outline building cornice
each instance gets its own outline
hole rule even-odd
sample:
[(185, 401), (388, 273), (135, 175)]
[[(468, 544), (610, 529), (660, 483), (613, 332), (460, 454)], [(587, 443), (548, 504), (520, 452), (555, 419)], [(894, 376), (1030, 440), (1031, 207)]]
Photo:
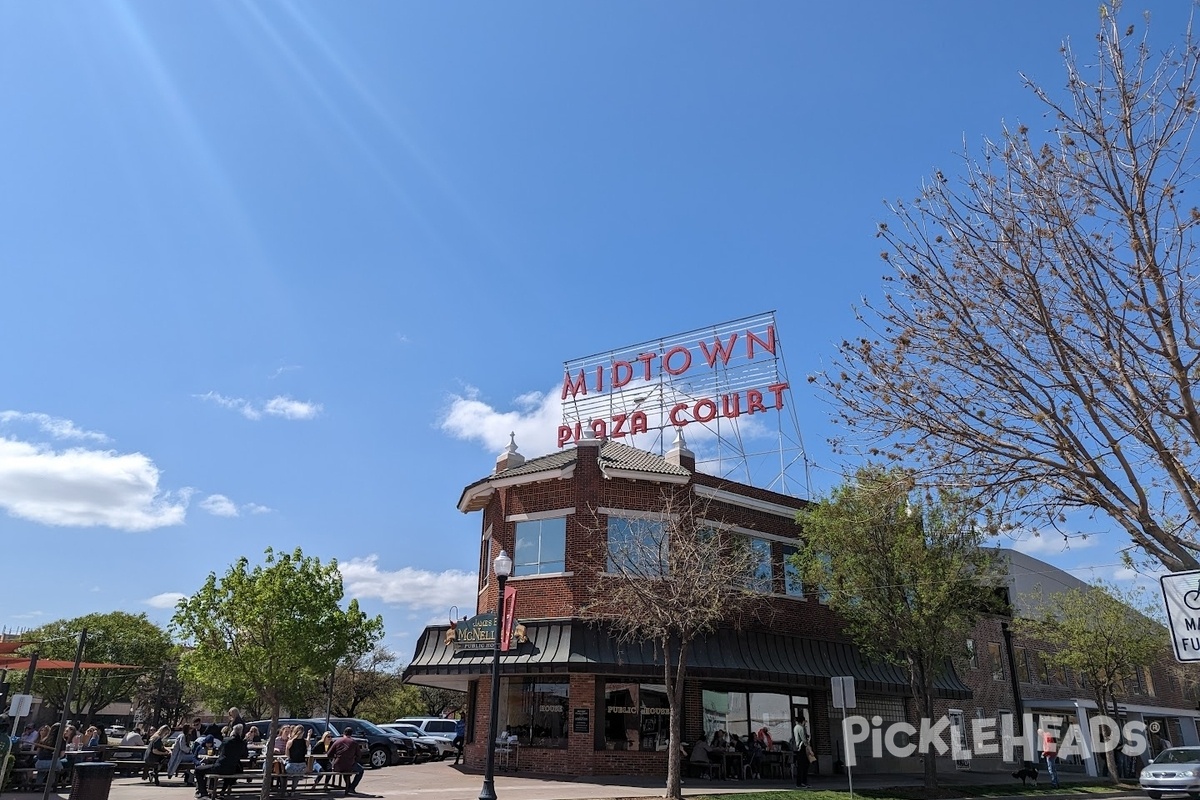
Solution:
[(771, 502), (700, 484), (696, 484), (693, 489), (697, 495), (703, 498), (723, 503), (792, 519), (795, 518), (800, 509)]

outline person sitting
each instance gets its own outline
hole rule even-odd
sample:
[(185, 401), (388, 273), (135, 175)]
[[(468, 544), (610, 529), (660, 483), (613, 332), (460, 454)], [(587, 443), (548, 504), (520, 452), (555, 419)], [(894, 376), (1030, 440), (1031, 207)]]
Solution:
[(769, 729), (765, 726), (762, 726), (757, 732), (756, 739), (762, 746), (764, 751), (769, 751), (773, 749), (774, 743)]
[[(313, 744), (311, 752), (313, 756), (328, 756), (329, 748), (333, 740), (332, 732), (326, 730), (320, 739)], [(318, 772), (322, 770), (321, 760), (314, 760), (314, 771)], [(332, 779), (332, 775), (326, 774), (324, 778), (324, 783), (326, 787), (330, 786)], [(328, 762), (326, 759), (326, 770), (328, 773)]]
[(363, 769), (358, 759), (359, 749), (358, 743), (353, 737), (353, 728), (347, 726), (343, 731), (343, 736), (334, 740), (329, 747), (329, 756), (331, 771), (335, 772), (352, 774), (349, 785), (346, 790), (347, 795), (357, 795), (357, 787), (363, 776)]
[(162, 765), (170, 756), (171, 752), (167, 746), (167, 738), (171, 732), (171, 726), (163, 725), (156, 731), (152, 735), (144, 757), (144, 765), (142, 773), (142, 780), (148, 780), (152, 778), (156, 786), (159, 785), (159, 772)]
[[(173, 743), (167, 767), (167, 778), (171, 779), (180, 771), (183, 766), (190, 765), (194, 766), (195, 760), (192, 750), (194, 739), (193, 728), (185, 723), (180, 734)], [(190, 784), (190, 774), (185, 773), (185, 784)]]
[(726, 734), (723, 729), (718, 729), (712, 734), (711, 748), (717, 750), (723, 750), (727, 748)]
[[(218, 775), (237, 775), (243, 771), (243, 761), (249, 756), (243, 736), (243, 730), (241, 725), (234, 725), (230, 736), (221, 743), (219, 754), (215, 763), (198, 766), (194, 770), (196, 777), (196, 797), (208, 797), (208, 778), (209, 774)], [(226, 782), (221, 792), (227, 792), (233, 781)]]
[(36, 757), (34, 766), (37, 771), (39, 782), (43, 784), (47, 782), (51, 771), (55, 772), (56, 778), (64, 775), (67, 764), (64, 754), (65, 742), (58, 742), (60, 724), (56, 723), (52, 726), (43, 726), (39, 740), (34, 744)]
[(295, 795), (300, 777), (308, 772), (308, 754), (309, 748), (307, 738), (307, 732), (303, 725), (297, 725), (292, 728), (290, 738), (287, 744), (286, 753), (286, 762), (284, 766), (285, 774), (292, 776), (289, 793), (291, 795)]
[(720, 770), (720, 764), (716, 760), (722, 758), (721, 754), (712, 750), (705, 735), (701, 734), (693, 745), (688, 761), (698, 773), (705, 773), (712, 778), (715, 769)]
[(135, 746), (140, 747), (146, 745), (143, 738), (141, 725), (137, 725), (133, 730), (127, 732), (119, 743), (123, 746)]
[(762, 743), (756, 738), (749, 742), (747, 749), (748, 750), (746, 772), (749, 777), (757, 778), (761, 778), (762, 766), (763, 766), (765, 750)]

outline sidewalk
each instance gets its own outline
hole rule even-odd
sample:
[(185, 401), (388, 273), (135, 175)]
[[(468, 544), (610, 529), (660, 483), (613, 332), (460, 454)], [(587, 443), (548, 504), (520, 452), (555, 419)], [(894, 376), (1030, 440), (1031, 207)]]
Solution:
[[(496, 774), (495, 789), (500, 800), (623, 800), (662, 797), (664, 785), (661, 777), (631, 776), (582, 777), (567, 779), (557, 776), (503, 773)], [(482, 776), (441, 761), (415, 765), (402, 765), (366, 772), (359, 788), (360, 795), (377, 798), (404, 798), (414, 800), (477, 800), (482, 786)], [(121, 777), (113, 781), (109, 800), (193, 800), (193, 788), (184, 786), (181, 780), (165, 781), (160, 788), (136, 778)], [(716, 795), (754, 791), (786, 790), (795, 788), (792, 780), (715, 781), (687, 778), (683, 787), (685, 796)], [(943, 785), (1004, 785), (1009, 782), (1018, 789), (1021, 783), (1002, 771), (941, 773), (938, 778)], [(855, 791), (862, 789), (923, 785), (921, 774), (855, 775)], [(847, 790), (847, 777), (822, 775), (810, 778), (812, 789)], [(0, 794), (0, 800), (38, 800), (41, 792)], [(1138, 791), (1101, 796), (1106, 800), (1142, 796)], [(1073, 782), (1084, 782), (1084, 776), (1066, 775), (1062, 780), (1064, 790)], [(59, 800), (68, 800), (67, 791), (50, 794)], [(1039, 800), (1050, 800), (1058, 795), (1039, 795)], [(1043, 779), (1042, 788), (1049, 788)]]

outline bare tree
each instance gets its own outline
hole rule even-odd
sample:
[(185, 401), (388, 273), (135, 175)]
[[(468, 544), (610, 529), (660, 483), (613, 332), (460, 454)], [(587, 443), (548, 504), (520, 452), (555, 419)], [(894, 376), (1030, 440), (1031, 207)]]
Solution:
[(1066, 92), (1054, 94), (1024, 77), (1054, 127), (1046, 131), (1004, 126), (998, 141), (985, 141), (979, 158), (964, 153), (963, 176), (954, 180), (938, 170), (913, 202), (892, 205), (895, 220), (878, 226), (892, 273), (882, 303), (859, 310), (868, 332), (842, 344), (833, 367), (813, 379), (830, 390), (851, 439), (865, 433), (875, 453), (888, 453), (907, 463), (915, 457), (934, 478), (983, 491), (983, 501), (1016, 521), (1061, 523), (1070, 509), (1098, 509), (1124, 528), (1141, 551), (1171, 569), (1198, 568), (1200, 517), (1200, 331), (1195, 290), (1197, 271), (1195, 230), (1200, 211), (1185, 195), (1198, 171), (1192, 141), (1197, 122), (1196, 82), (1200, 50), (1189, 26), (1177, 48), (1155, 56), (1147, 33), (1118, 22), (1119, 1), (1102, 6), (1097, 52), (1082, 62), (1065, 43)]
[(334, 673), (333, 691), (330, 706), (335, 716), (356, 717), (361, 705), (383, 698), (395, 691), (401, 684), (401, 677), (395, 666), (397, 659), (396, 654), (380, 644), (365, 654), (354, 656), (337, 666)]
[(652, 642), (661, 660), (669, 710), (668, 768), (665, 797), (681, 798), (681, 713), (690, 644), (720, 627), (753, 617), (770, 585), (763, 587), (754, 572), (759, 559), (743, 536), (733, 533), (709, 505), (697, 499), (687, 486), (664, 490), (659, 507), (635, 519), (623, 519), (619, 526), (596, 527), (596, 562), (606, 565), (603, 577), (592, 585), (588, 603), (580, 615), (602, 625), (621, 644)]

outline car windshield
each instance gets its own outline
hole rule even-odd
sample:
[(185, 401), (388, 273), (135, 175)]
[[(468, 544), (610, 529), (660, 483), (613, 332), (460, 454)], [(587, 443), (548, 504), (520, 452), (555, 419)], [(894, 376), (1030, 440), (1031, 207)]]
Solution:
[(390, 727), (406, 735), (413, 736), (423, 736), (424, 734), (420, 730), (414, 726), (405, 724), (396, 724)]
[(1172, 748), (1164, 751), (1157, 756), (1152, 763), (1157, 764), (1173, 764), (1196, 763), (1200, 762), (1200, 749), (1192, 748)]
[(345, 720), (337, 722), (337, 727), (351, 726), (364, 732), (375, 735), (388, 735), (382, 730), (373, 724), (364, 720)]

